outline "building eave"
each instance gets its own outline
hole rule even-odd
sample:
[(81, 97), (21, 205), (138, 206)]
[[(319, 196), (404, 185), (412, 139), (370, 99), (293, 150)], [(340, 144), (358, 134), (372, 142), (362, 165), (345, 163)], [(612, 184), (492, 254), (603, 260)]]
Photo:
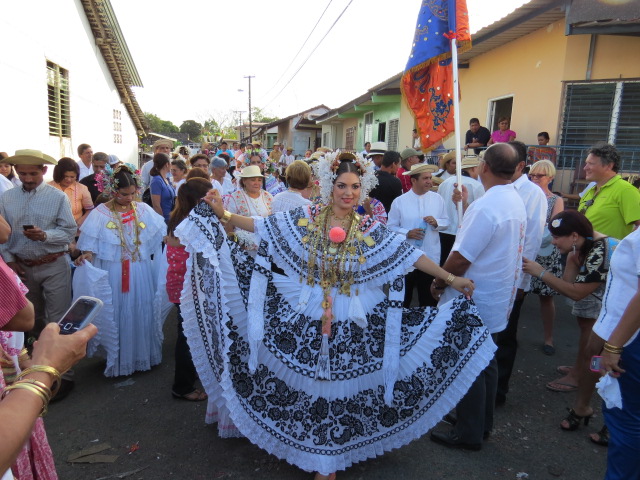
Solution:
[(143, 87), (142, 82), (136, 68), (113, 9), (110, 0), (80, 0), (98, 47), (106, 63), (122, 102), (134, 124), (138, 134), (143, 134), (148, 131), (148, 126), (142, 110), (138, 103), (132, 90), (132, 86)]

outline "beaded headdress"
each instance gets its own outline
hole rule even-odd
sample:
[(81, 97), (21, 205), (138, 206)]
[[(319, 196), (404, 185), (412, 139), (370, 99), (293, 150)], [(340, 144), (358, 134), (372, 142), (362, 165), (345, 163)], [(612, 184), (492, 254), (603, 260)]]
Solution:
[(133, 177), (139, 189), (142, 184), (140, 174), (140, 170), (137, 170), (133, 164), (121, 164), (112, 169), (110, 165), (106, 165), (105, 170), (99, 173), (95, 174), (95, 179), (97, 190), (113, 197), (119, 188), (118, 181), (114, 176), (124, 168)]
[(354, 163), (358, 171), (360, 178), (361, 185), (359, 203), (363, 202), (373, 188), (377, 185), (378, 181), (374, 173), (374, 166), (371, 160), (363, 158), (359, 153), (342, 152), (338, 150), (335, 152), (326, 154), (311, 166), (319, 180), (322, 203), (328, 204), (331, 198), (334, 183), (337, 177), (337, 171), (340, 165), (344, 161), (350, 161)]

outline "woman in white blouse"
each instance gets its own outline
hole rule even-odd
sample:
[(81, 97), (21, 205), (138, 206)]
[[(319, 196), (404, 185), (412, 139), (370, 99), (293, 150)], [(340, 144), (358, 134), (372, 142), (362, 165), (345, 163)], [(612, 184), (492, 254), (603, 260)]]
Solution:
[(280, 193), (274, 196), (272, 207), (273, 213), (291, 210), (298, 207), (311, 204), (309, 198), (313, 186), (311, 178), (311, 169), (307, 163), (297, 159), (288, 166), (285, 173), (288, 190)]

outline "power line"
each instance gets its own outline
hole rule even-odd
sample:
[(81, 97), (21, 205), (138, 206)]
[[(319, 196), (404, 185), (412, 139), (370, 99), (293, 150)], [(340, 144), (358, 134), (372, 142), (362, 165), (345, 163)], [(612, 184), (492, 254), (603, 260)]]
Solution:
[(315, 25), (296, 54), (295, 55), (290, 63), (282, 72), (282, 74), (268, 91), (264, 94), (265, 98), (277, 85), (295, 61), (300, 53), (303, 49), (314, 32), (333, 0), (329, 0), (329, 2), (322, 13)]
[(288, 86), (298, 73), (302, 69), (313, 54), (337, 23), (346, 11), (353, 1), (354, 0), (350, 0), (349, 2), (340, 14), (333, 23), (329, 29), (325, 34), (307, 57), (299, 68), (295, 71), (293, 75), (289, 80), (282, 88), (263, 108), (265, 108), (273, 102), (284, 90)]

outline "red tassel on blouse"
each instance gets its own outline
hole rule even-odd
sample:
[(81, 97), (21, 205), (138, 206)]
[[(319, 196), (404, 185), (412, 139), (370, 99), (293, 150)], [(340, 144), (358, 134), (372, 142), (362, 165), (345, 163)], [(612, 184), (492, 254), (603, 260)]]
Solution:
[(128, 293), (130, 289), (130, 260), (122, 260), (121, 288), (121, 293)]

